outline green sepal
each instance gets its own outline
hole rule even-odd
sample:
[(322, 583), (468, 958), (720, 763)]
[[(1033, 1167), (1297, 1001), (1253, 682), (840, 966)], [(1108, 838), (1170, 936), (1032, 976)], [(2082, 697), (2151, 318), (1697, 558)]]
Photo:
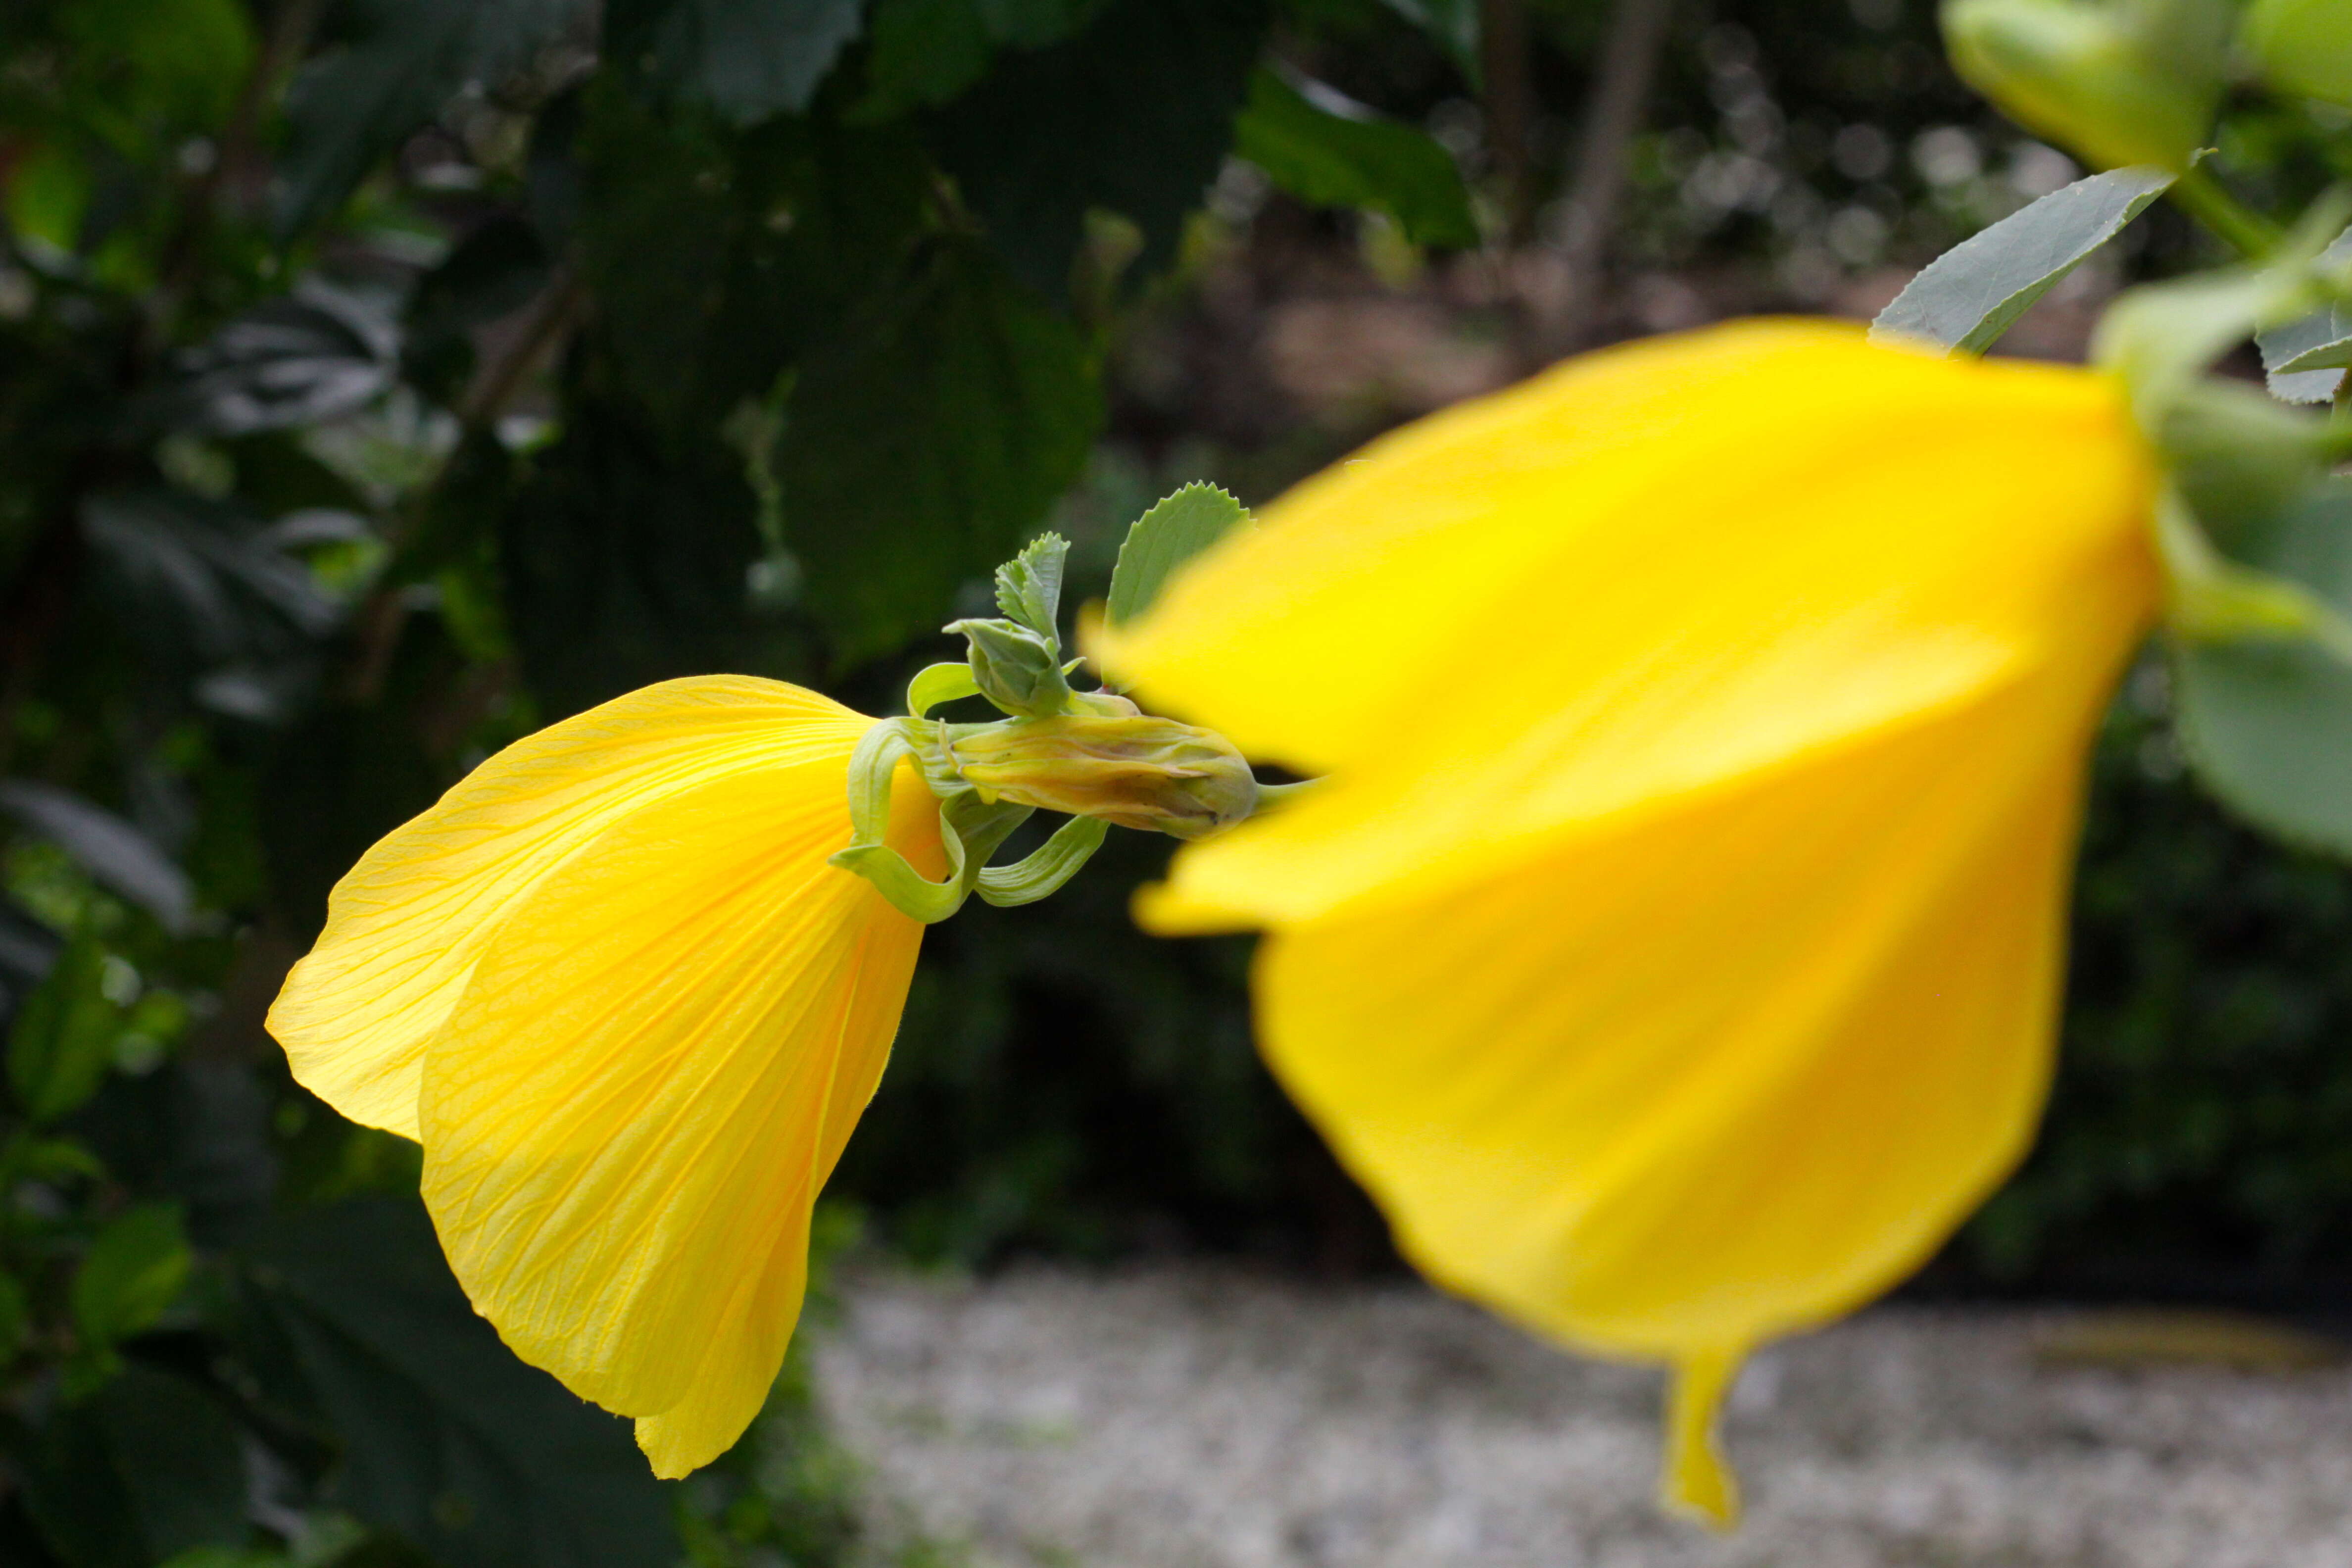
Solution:
[(1058, 890), (1083, 867), (1105, 840), (1108, 825), (1097, 818), (1076, 816), (1066, 819), (1042, 847), (1022, 860), (1006, 867), (982, 868), (977, 877), (977, 891), (984, 902), (999, 907), (1015, 907), (1041, 900)]
[(941, 662), (926, 667), (910, 680), (906, 696), (908, 716), (919, 719), (927, 718), (931, 710), (952, 701), (982, 693), (968, 662)]
[[(936, 923), (955, 914), (975, 889), (988, 857), (1032, 814), (1032, 807), (983, 799), (977, 791), (956, 782), (933, 757), (929, 741), (938, 728), (917, 718), (881, 720), (862, 737), (851, 758), (846, 786), (854, 842), (828, 858), (829, 864), (866, 879), (899, 911), (922, 923)], [(884, 842), (889, 820), (891, 794), (898, 761), (914, 760), (928, 787), (940, 796), (941, 843), (948, 860), (948, 878), (937, 883), (922, 876), (899, 852)]]
[(1050, 643), (1058, 644), (1057, 623), (1059, 603), (1069, 544), (1063, 537), (1048, 531), (1034, 540), (1010, 561), (998, 567), (995, 574), (996, 598), (1003, 615), (1033, 631)]

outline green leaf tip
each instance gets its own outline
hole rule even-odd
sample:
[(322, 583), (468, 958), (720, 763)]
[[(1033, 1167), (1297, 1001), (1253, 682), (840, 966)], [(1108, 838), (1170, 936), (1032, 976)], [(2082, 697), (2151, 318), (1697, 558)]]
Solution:
[(1150, 607), (1177, 569), (1236, 528), (1253, 523), (1252, 515), (1233, 495), (1213, 485), (1198, 481), (1182, 487), (1144, 512), (1129, 529), (1121, 548), (1112, 579), (1106, 611), (1107, 623), (1117, 626), (1130, 622)]
[(1057, 647), (1056, 620), (1069, 542), (1050, 531), (1037, 537), (995, 572), (996, 598), (1002, 613)]
[(2126, 167), (2088, 176), (2039, 199), (1944, 253), (1922, 269), (1873, 323), (1870, 336), (1927, 339), (1957, 353), (1979, 353), (1989, 348), (2032, 304), (2083, 261), (2116, 236), (2178, 179), (2163, 168)]

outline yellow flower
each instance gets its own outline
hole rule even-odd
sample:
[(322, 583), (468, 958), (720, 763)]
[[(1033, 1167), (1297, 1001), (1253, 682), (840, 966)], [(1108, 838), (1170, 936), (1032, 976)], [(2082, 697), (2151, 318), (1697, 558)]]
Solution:
[[(762, 1405), (801, 1309), (812, 1205), (878, 1079), (898, 1020), (922, 930), (858, 878), (825, 863), (850, 838), (845, 784), (850, 752), (873, 721), (814, 693), (770, 680), (709, 677), (651, 686), (530, 736), (485, 763), (429, 810), (375, 845), (335, 889), (325, 933), (291, 975), (268, 1020), (299, 1081), (353, 1120), (422, 1142), (425, 1196), (458, 1279), (514, 1351), (596, 1404), (629, 1416), (657, 1475), (683, 1476), (729, 1448)], [(909, 776), (894, 792), (890, 842), (928, 876), (944, 875), (933, 797)]]
[(1671, 1500), (1724, 1521), (1736, 1505), (1710, 1435), (1716, 1404), (1749, 1348), (1855, 1308), (1916, 1267), (2011, 1167), (2029, 1141), (2050, 1072), (2067, 881), (2088, 743), (2113, 679), (2156, 611), (2158, 578), (2146, 538), (2154, 467), (2113, 381), (2078, 369), (1935, 359), (1823, 324), (1761, 321), (1609, 351), (1394, 434), (1277, 502), (1260, 528), (1197, 562), (1138, 625), (1102, 637), (1099, 656), (1156, 707), (1218, 728), (1247, 752), (1327, 777), (1296, 804), (1186, 850), (1139, 913), (1161, 931), (1266, 927), (1255, 976), (1262, 1044), (1275, 1069), (1390, 1216), (1402, 1248), (1437, 1281), (1576, 1346), (1670, 1361), (1678, 1370), (1665, 1487)]

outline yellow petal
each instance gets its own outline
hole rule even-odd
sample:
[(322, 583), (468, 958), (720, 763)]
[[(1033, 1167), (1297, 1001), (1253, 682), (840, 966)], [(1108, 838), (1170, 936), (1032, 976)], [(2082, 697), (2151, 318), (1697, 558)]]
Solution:
[[(1481, 883), (1276, 930), (1262, 947), (1255, 985), (1262, 1047), (1278, 1076), (1391, 1218), (1405, 1254), (1438, 1281), (1575, 1346), (1686, 1362), (1820, 1322), (1864, 1302), (1916, 1267), (2012, 1166), (2029, 1141), (2049, 1076), (2067, 879), (2095, 679), (2015, 681), (1960, 708), (1579, 840)], [(1706, 1460), (1686, 1425), (1677, 1438), (1676, 1482), (1706, 1507)]]
[(1518, 854), (1525, 841), (1693, 794), (1955, 700), (2095, 636), (2103, 665), (2129, 627), (2076, 626), (2075, 601), (2115, 589), (2151, 614), (2156, 579), (2142, 534), (2152, 469), (2114, 383), (2079, 369), (1942, 360), (1871, 345), (1839, 327), (1783, 322), (1740, 325), (1591, 356), (1516, 390), (1406, 428), (1270, 508), (1264, 527), (1211, 552), (1129, 636), (1106, 637), (1102, 655), (1154, 702), (1224, 731), (1247, 751), (1333, 774), (1304, 801), (1182, 856), (1163, 921), (1304, 921), (1425, 873), (1468, 878)]
[(709, 677), (669, 681), (636, 691), (530, 735), (482, 763), (432, 807), (375, 845), (333, 889), (327, 925), (312, 952), (296, 966), (268, 1016), (268, 1030), (286, 1047), (297, 1079), (352, 1120), (415, 1138), (418, 1133), (416, 1105), (425, 1047), (455, 1006), (487, 942), (534, 887), (578, 849), (644, 804), (715, 779), (840, 750), (873, 722), (809, 690), (749, 677)]
[[(538, 883), (479, 956), (465, 994), (432, 1043), (424, 1077), (425, 1194), (458, 1279), (512, 1349), (588, 1399), (639, 1419), (638, 1437), (661, 1476), (682, 1476), (730, 1447), (757, 1412), (777, 1372), (801, 1305), (811, 1206), (883, 1070), (922, 929), (825, 858), (848, 840), (845, 778), (851, 735), (828, 753), (720, 777), (641, 805)], [(908, 772), (894, 794), (893, 840), (927, 876), (943, 875), (934, 802)]]
[(1740, 1505), (1737, 1479), (1725, 1461), (1716, 1431), (1720, 1407), (1738, 1371), (1742, 1356), (1738, 1350), (1717, 1348), (1691, 1352), (1674, 1370), (1667, 1420), (1667, 1459), (1662, 1475), (1661, 1500), (1668, 1508), (1692, 1514), (1715, 1528), (1725, 1529), (1736, 1521)]

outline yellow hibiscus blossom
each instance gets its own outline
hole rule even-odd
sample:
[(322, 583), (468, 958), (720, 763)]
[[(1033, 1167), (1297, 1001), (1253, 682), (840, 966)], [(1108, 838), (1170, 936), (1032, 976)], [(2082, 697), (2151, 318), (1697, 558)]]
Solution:
[(1437, 1281), (1578, 1347), (1667, 1360), (1678, 1370), (1665, 1489), (1674, 1501), (1724, 1521), (1736, 1504), (1711, 1436), (1714, 1408), (1747, 1351), (1862, 1304), (1915, 1268), (2013, 1165), (2029, 1142), (2050, 1075), (2067, 887), (2088, 745), (2114, 679), (2157, 612), (2160, 583), (2148, 536), (2156, 469), (2116, 380), (2080, 369), (1955, 360), (1876, 346), (1835, 325), (1761, 321), (1611, 350), (1401, 431), (1307, 483), (1176, 577), (1147, 616), (1098, 639), (1104, 664), (1150, 701), (1324, 781), (1289, 807), (1186, 850), (1139, 912), (1160, 931), (1265, 928), (1255, 977), (1262, 1047), (1278, 1075), (1391, 1217), (1402, 1249)]
[[(770, 680), (725, 677), (670, 681), (630, 694), (525, 739), (484, 763), (431, 809), (377, 844), (335, 889), (324, 934), (290, 976), (268, 1021), (299, 1081), (351, 1119), (422, 1142), (425, 1197), (459, 1281), (513, 1350), (587, 1399), (635, 1419), (638, 1439), (659, 1476), (683, 1476), (730, 1447), (765, 1400), (802, 1306), (812, 1205), (877, 1082), (899, 1017), (922, 930), (859, 878), (826, 863), (851, 837), (845, 784), (852, 751), (875, 722), (814, 693)], [(943, 874), (936, 801), (913, 784), (894, 791), (887, 841), (926, 877)]]

